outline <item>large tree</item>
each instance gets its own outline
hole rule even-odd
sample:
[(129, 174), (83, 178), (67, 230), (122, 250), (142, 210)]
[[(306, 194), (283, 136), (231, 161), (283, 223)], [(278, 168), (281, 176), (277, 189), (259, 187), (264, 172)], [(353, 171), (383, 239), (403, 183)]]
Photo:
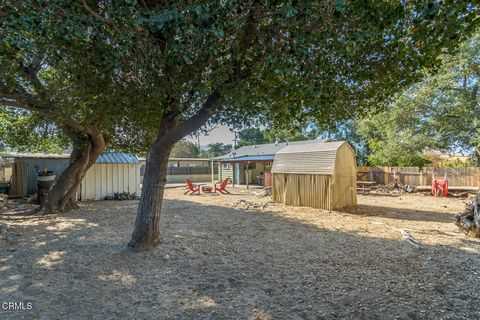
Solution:
[[(131, 57), (113, 50), (109, 28), (84, 15), (84, 8), (75, 2), (39, 1), (1, 1), (0, 6), (0, 117), (4, 119), (0, 128), (3, 146), (19, 150), (57, 152), (67, 147), (72, 149), (69, 166), (59, 177), (50, 191), (46, 206), (47, 211), (64, 211), (73, 207), (77, 190), (86, 172), (108, 145), (116, 149), (145, 153), (156, 134), (145, 129), (151, 121), (156, 122), (153, 116), (143, 113), (141, 126), (134, 127), (136, 122), (131, 120), (140, 113), (136, 104), (142, 104), (143, 99), (149, 99), (141, 93), (137, 94), (130, 82), (125, 80), (136, 66), (122, 62)], [(77, 10), (67, 14), (64, 10), (72, 8)], [(121, 70), (114, 66), (123, 65)]]
[[(4, 129), (9, 136), (6, 142), (15, 146), (32, 144), (32, 140), (24, 142), (23, 138), (32, 137), (43, 126), (52, 130), (48, 136), (50, 138), (60, 135), (68, 137), (73, 149), (69, 166), (57, 180), (48, 199), (47, 206), (49, 210), (64, 210), (72, 207), (76, 191), (86, 171), (93, 164), (100, 153), (105, 149), (107, 142), (100, 124), (110, 114), (105, 107), (105, 113), (99, 112), (107, 102), (108, 97), (104, 95), (91, 95), (89, 91), (93, 81), (89, 84), (89, 76), (93, 75), (93, 69), (87, 66), (81, 71), (82, 65), (70, 64), (71, 56), (63, 55), (63, 48), (59, 46), (54, 48), (48, 44), (50, 32), (45, 32), (45, 38), (35, 32), (33, 25), (41, 22), (33, 18), (27, 22), (19, 15), (28, 14), (28, 10), (17, 12), (10, 10), (2, 12), (2, 18), (0, 54), (0, 94), (3, 117), (10, 119), (11, 126), (4, 122)], [(14, 133), (26, 132), (20, 128), (22, 123), (34, 130), (28, 135), (17, 135)], [(86, 74), (80, 79), (72, 79), (72, 74), (78, 78), (83, 70)], [(25, 23), (25, 30), (14, 29)], [(12, 17), (5, 18), (7, 11)], [(5, 2), (0, 9), (5, 9)]]
[[(126, 112), (131, 127), (144, 127), (148, 138), (153, 129), (156, 133), (149, 152), (137, 217), (129, 246), (141, 250), (149, 249), (160, 242), (159, 227), (168, 158), (173, 145), (208, 122), (243, 123), (248, 126), (262, 123), (280, 128), (294, 120), (300, 123), (310, 117), (321, 119), (339, 119), (356, 116), (390, 97), (396, 91), (418, 78), (420, 67), (433, 64), (441, 50), (457, 42), (471, 27), (471, 22), (477, 13), (477, 5), (455, 1), (313, 1), (212, 1), (181, 1), (126, 0), (30, 1), (20, 4), (16, 1), (5, 1), (3, 12), (27, 8), (29, 14), (1, 16), (7, 20), (18, 19), (24, 21), (37, 16), (58, 34), (65, 33), (70, 36), (72, 30), (88, 36), (98, 49), (89, 44), (74, 46), (75, 52), (61, 51), (60, 56), (73, 62), (77, 59), (99, 63), (111, 77), (103, 78), (103, 68), (91, 81), (92, 86), (106, 81), (114, 90), (108, 94), (126, 107), (135, 102), (136, 112)], [(67, 37), (54, 37), (49, 43), (52, 49), (72, 41)]]
[(462, 153), (480, 155), (480, 104), (478, 99), (480, 83), (480, 68), (478, 64), (480, 57), (480, 35), (476, 34), (461, 44), (457, 53), (453, 55), (440, 55), (441, 65), (435, 70), (426, 70), (422, 80), (401, 92), (393, 102), (385, 111), (365, 118), (358, 122), (359, 132), (368, 142), (373, 152), (369, 157), (370, 164), (377, 165), (421, 166), (429, 161), (423, 154), (428, 150), (438, 150), (448, 153)]

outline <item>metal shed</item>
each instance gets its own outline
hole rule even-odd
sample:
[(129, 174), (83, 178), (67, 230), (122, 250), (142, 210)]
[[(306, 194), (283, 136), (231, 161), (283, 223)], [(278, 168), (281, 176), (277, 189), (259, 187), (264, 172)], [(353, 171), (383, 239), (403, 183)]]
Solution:
[(79, 200), (100, 200), (115, 193), (119, 193), (124, 192), (140, 194), (140, 164), (139, 160), (136, 156), (123, 153), (109, 152), (105, 152), (98, 158), (96, 162), (87, 172), (82, 182), (77, 196)]
[(351, 205), (356, 205), (357, 201), (356, 194), (356, 162), (354, 150), (347, 142), (342, 141), (336, 142), (314, 142), (307, 144), (288, 146), (277, 152), (272, 168), (273, 178), (273, 200), (290, 205), (306, 206), (328, 210), (339, 209)]
[(11, 183), (12, 185), (9, 191), (10, 195), (22, 196), (29, 194), (34, 194), (37, 190), (37, 179), (38, 173), (34, 166), (38, 165), (41, 170), (49, 170), (54, 171), (57, 176), (61, 174), (69, 165), (69, 154), (50, 155), (38, 153), (30, 153), (26, 154), (8, 154), (4, 157), (12, 158), (14, 159), (12, 163), (12, 179)]
[[(140, 162), (136, 156), (117, 152), (105, 152), (99, 156), (95, 163), (87, 172), (82, 182), (76, 197), (80, 200), (96, 200), (103, 199), (108, 195), (112, 195), (117, 192), (126, 192), (140, 194)], [(23, 196), (27, 194), (34, 194), (37, 190), (37, 172), (34, 166), (38, 165), (41, 171), (45, 169), (54, 171), (56, 177), (60, 176), (69, 164), (69, 154), (54, 155), (40, 154), (13, 154), (8, 156), (14, 159), (12, 173), (12, 186), (9, 194)]]

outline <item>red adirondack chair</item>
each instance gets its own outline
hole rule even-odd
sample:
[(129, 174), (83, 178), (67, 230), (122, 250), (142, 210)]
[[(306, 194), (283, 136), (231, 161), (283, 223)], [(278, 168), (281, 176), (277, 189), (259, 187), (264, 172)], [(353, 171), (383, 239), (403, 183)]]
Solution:
[(188, 189), (184, 194), (194, 195), (195, 193), (200, 194), (200, 185), (194, 185), (191, 180), (187, 179), (185, 179), (187, 186)]
[(217, 192), (217, 191), (221, 193), (222, 194), (230, 194), (230, 193), (227, 189), (226, 191), (226, 187), (229, 182), (229, 178), (226, 178), (225, 180), (221, 182), (219, 187), (217, 189), (217, 184), (214, 185), (214, 191)]

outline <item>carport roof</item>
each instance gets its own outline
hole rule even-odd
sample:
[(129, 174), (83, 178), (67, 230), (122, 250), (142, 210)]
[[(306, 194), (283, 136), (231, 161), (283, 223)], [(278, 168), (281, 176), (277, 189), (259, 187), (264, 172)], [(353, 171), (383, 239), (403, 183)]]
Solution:
[(259, 155), (255, 156), (247, 156), (235, 158), (232, 158), (231, 161), (273, 161), (275, 156), (273, 155)]

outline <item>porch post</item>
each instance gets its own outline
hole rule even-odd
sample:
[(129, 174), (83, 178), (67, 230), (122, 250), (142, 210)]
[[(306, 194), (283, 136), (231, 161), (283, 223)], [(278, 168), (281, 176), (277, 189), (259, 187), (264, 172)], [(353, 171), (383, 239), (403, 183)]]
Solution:
[(232, 173), (232, 187), (235, 187), (235, 166), (234, 162), (229, 162), (231, 163)]
[(213, 184), (214, 180), (214, 162), (213, 160), (209, 160), (211, 161), (211, 181)]

